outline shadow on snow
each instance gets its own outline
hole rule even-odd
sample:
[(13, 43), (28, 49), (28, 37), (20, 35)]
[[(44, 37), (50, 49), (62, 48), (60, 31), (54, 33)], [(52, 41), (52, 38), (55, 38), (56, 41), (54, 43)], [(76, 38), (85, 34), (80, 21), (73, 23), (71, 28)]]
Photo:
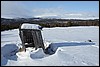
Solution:
[(18, 51), (18, 46), (15, 45), (17, 44), (6, 44), (5, 46), (1, 47), (1, 64), (2, 66), (7, 64), (8, 60), (12, 60), (17, 61), (17, 57), (18, 58), (16, 54)]
[[(50, 47), (47, 47), (43, 52), (43, 49), (42, 48), (38, 50), (37, 51), (30, 54), (30, 57), (33, 59), (41, 59), (48, 56), (54, 54), (57, 50), (59, 47), (70, 46), (76, 46), (89, 45), (95, 45), (95, 43), (91, 42), (61, 42), (63, 43), (59, 42), (61, 43), (52, 43), (48, 46)], [(1, 47), (1, 64), (2, 66), (7, 64), (8, 60), (12, 60), (17, 61), (18, 56), (16, 54), (18, 51), (18, 46), (15, 44), (6, 44), (5, 46)], [(48, 53), (49, 55), (47, 55)]]
[(51, 54), (50, 55), (54, 54), (59, 47), (70, 46), (77, 46), (90, 45), (95, 45), (95, 43), (91, 42), (61, 42), (63, 43), (59, 42), (61, 43), (51, 43), (48, 48), (45, 49), (45, 53), (47, 54)]

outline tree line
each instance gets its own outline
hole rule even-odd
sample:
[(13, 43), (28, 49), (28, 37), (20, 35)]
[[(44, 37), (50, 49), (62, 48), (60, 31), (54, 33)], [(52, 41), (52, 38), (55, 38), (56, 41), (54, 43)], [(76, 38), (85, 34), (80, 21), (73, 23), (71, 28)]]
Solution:
[(1, 24), (1, 31), (13, 29), (15, 29), (19, 28), (20, 25), (24, 23), (27, 23), (38, 24), (44, 27), (49, 27), (47, 28), (54, 27), (64, 27), (77, 26), (99, 26), (99, 19), (91, 20), (66, 20), (64, 19), (65, 20), (60, 19), (62, 20), (58, 19), (46, 19), (38, 20), (24, 21), (20, 20), (22, 21), (16, 20), (18, 21), (11, 19), (13, 20), (10, 20), (6, 19), (8, 20), (2, 19)]

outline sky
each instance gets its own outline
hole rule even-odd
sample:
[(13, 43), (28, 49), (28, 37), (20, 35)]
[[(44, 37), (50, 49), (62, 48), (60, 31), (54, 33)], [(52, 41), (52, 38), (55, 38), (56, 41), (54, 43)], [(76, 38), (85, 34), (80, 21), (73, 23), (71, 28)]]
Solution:
[(10, 18), (19, 18), (17, 17), (24, 18), (38, 17), (42, 17), (44, 18), (48, 17), (57, 18), (99, 18), (99, 1), (1, 1), (1, 17)]

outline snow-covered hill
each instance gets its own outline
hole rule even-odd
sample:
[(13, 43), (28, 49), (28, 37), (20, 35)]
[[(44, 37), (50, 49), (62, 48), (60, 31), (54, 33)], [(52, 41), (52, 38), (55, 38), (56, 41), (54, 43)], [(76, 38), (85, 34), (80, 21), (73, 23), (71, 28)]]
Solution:
[[(51, 55), (45, 54), (41, 48), (37, 50), (35, 50), (31, 48), (27, 48), (26, 52), (13, 52), (11, 51), (16, 51), (19, 45), (19, 43), (21, 43), (19, 36), (19, 30), (17, 29), (6, 31), (1, 32), (1, 65), (4, 66), (99, 66), (99, 27), (97, 26), (80, 26), (78, 27), (61, 27), (47, 28), (43, 28), (42, 34), (45, 46), (46, 45), (50, 45), (50, 44), (54, 46), (53, 48), (56, 49), (55, 53)], [(87, 40), (92, 40), (94, 44), (88, 44), (82, 45), (85, 43), (79, 44), (79, 42), (87, 42)], [(58, 45), (64, 45), (62, 46), (56, 46)], [(70, 43), (71, 41), (71, 45)]]

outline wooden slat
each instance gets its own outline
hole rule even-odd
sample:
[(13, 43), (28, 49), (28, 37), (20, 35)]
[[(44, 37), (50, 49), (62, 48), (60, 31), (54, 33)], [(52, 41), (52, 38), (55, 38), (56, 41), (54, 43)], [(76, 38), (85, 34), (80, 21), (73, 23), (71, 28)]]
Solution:
[(44, 45), (41, 33), (41, 31), (36, 32), (38, 33), (38, 37), (39, 45), (41, 48), (44, 48)]
[(36, 49), (40, 47), (44, 49), (44, 45), (42, 37), (41, 32), (40, 30), (28, 29), (20, 29), (20, 35), (22, 42), (22, 44), (23, 42), (25, 46), (25, 42), (29, 42), (29, 43), (33, 44), (33, 48), (35, 46)]
[(38, 45), (36, 33), (35, 31), (32, 31), (32, 35), (34, 42), (35, 47), (37, 50), (38, 46)]

